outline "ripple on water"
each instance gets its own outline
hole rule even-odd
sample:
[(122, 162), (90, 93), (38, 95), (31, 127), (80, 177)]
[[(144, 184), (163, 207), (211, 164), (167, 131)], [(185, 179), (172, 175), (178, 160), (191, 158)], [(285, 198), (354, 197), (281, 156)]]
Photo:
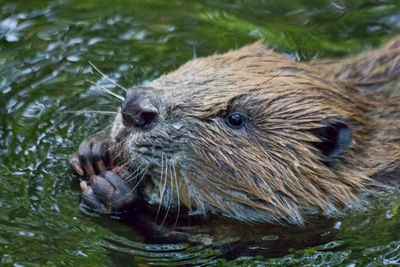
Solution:
[[(120, 104), (100, 92), (99, 85), (121, 95), (125, 93), (90, 67), (90, 61), (108, 76), (127, 88), (144, 83), (172, 70), (190, 59), (236, 48), (262, 38), (281, 51), (299, 60), (308, 60), (317, 56), (341, 56), (356, 52), (399, 33), (400, 27), (400, 8), (395, 0), (381, 1), (309, 1), (301, 0), (281, 1), (278, 6), (275, 1), (213, 1), (205, 3), (197, 1), (154, 0), (146, 1), (68, 0), (58, 1), (36, 0), (32, 1), (9, 1), (0, 5), (0, 263), (7, 265), (41, 265), (122, 266), (144, 263), (156, 265), (220, 265), (224, 266), (305, 265), (321, 266), (334, 265), (352, 266), (365, 265), (400, 265), (399, 220), (399, 192), (390, 192), (377, 200), (372, 200), (369, 209), (349, 212), (322, 234), (314, 238), (327, 241), (322, 244), (293, 249), (294, 241), (281, 248), (282, 235), (262, 235), (257, 244), (250, 244), (248, 250), (260, 255), (254, 256), (238, 252), (233, 259), (225, 257), (241, 240), (219, 246), (214, 244), (198, 246), (188, 243), (148, 244), (142, 234), (116, 220), (105, 217), (93, 217), (80, 212), (78, 205), (80, 192), (78, 181), (69, 172), (68, 155), (75, 150), (83, 138), (97, 133), (110, 126), (111, 116), (91, 113), (75, 114), (64, 111), (98, 110), (115, 111)], [(281, 232), (293, 234), (293, 241), (300, 236), (298, 231), (283, 227)], [(273, 249), (286, 251), (278, 255), (271, 253)], [(172, 126), (178, 130), (183, 126), (178, 123)]]

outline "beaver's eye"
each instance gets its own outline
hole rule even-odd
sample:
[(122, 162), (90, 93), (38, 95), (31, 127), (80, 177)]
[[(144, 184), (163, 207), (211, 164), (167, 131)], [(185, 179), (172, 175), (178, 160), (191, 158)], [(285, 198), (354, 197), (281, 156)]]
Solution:
[(241, 113), (237, 112), (232, 112), (234, 113), (230, 113), (227, 117), (226, 115), (225, 121), (229, 127), (230, 126), (232, 128), (239, 129), (243, 127), (244, 127), (245, 123), (245, 118)]

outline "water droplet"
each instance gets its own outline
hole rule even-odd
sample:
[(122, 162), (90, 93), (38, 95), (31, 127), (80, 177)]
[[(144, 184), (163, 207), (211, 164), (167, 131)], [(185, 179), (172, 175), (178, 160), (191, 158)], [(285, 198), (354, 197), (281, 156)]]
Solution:
[(174, 128), (178, 130), (182, 128), (182, 126), (183, 126), (181, 122), (175, 122), (172, 124), (173, 128)]

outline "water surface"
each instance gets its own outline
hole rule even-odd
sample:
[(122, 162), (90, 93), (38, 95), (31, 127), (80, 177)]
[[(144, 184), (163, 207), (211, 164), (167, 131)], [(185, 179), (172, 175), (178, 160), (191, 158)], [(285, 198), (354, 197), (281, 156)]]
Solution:
[(254, 235), (254, 245), (249, 244), (245, 250), (234, 249), (242, 244), (233, 236), (226, 236), (234, 240), (226, 245), (196, 245), (179, 242), (149, 244), (140, 231), (109, 217), (98, 217), (84, 213), (78, 207), (80, 191), (76, 178), (71, 175), (68, 166), (68, 157), (84, 138), (108, 129), (113, 116), (88, 112), (81, 114), (68, 112), (86, 110), (116, 111), (118, 102), (100, 92), (92, 83), (105, 87), (121, 95), (123, 91), (102, 77), (89, 65), (91, 61), (111, 78), (126, 87), (150, 80), (176, 68), (189, 59), (226, 51), (263, 39), (281, 52), (298, 60), (307, 60), (317, 57), (339, 57), (353, 54), (379, 44), (400, 32), (400, 5), (398, 1), (381, 0), (331, 1), (320, 0), (254, 1), (209, 1), (117, 0), (113, 1), (73, 0), (24, 0), (8, 1), (0, 0), (0, 264), (9, 266), (72, 265), (134, 265), (140, 263), (167, 264), (200, 264), (207, 263), (230, 266), (234, 264), (339, 265), (367, 265), (400, 264), (400, 221), (398, 192), (388, 192), (372, 199), (369, 208), (356, 212), (344, 211), (344, 215), (329, 222), (323, 231), (285, 227), (274, 229), (273, 235)]

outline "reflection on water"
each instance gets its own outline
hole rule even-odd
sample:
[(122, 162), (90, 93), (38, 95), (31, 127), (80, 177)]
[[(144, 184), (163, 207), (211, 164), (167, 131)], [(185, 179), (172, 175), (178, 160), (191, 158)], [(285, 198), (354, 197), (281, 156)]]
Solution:
[(38, 0), (0, 1), (0, 260), (1, 264), (40, 265), (48, 264), (61, 265), (132, 265), (136, 263), (173, 264), (292, 264), (296, 265), (359, 264), (400, 264), (398, 200), (396, 191), (373, 200), (368, 209), (350, 213), (337, 220), (316, 220), (304, 229), (282, 226), (242, 225), (229, 229), (220, 221), (188, 231), (192, 242), (181, 242), (182, 235), (169, 236), (159, 228), (154, 233), (130, 217), (129, 222), (89, 215), (79, 210), (79, 188), (67, 165), (68, 155), (74, 151), (83, 138), (108, 129), (112, 116), (90, 112), (82, 114), (71, 111), (115, 111), (119, 103), (101, 92), (97, 86), (104, 86), (122, 95), (123, 91), (96, 73), (88, 62), (92, 62), (114, 80), (126, 87), (150, 80), (177, 67), (191, 58), (229, 50), (262, 38), (279, 50), (298, 60), (307, 60), (317, 56), (344, 56), (377, 44), (400, 32), (400, 8), (397, 1), (300, 1), (247, 1), (143, 1), (120, 0), (114, 1), (72, 0), (58, 1)]

